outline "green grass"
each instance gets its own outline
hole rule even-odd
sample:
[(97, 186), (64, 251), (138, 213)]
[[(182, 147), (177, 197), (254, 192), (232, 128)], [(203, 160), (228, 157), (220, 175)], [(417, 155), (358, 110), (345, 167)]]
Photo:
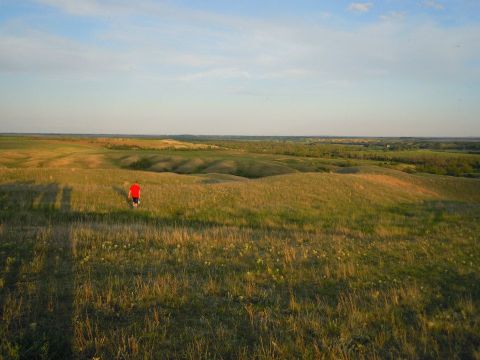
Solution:
[[(5, 137), (0, 137), (0, 167), (16, 168), (20, 167), (81, 168), (122, 168), (160, 172), (173, 172), (182, 174), (221, 173), (251, 178), (256, 178), (298, 172), (328, 172), (343, 171), (342, 168), (356, 166), (377, 166), (399, 170), (410, 173), (430, 173), (444, 175), (470, 177), (480, 177), (480, 154), (467, 150), (477, 146), (479, 141), (444, 143), (446, 147), (455, 146), (450, 150), (435, 150), (443, 145), (437, 141), (432, 143), (417, 141), (404, 142), (394, 139), (386, 140), (376, 139), (352, 141), (343, 143), (339, 139), (332, 143), (308, 140), (284, 141), (274, 140), (252, 141), (229, 141), (203, 140), (199, 143), (164, 139), (107, 138), (55, 137)], [(433, 148), (417, 148), (428, 145)], [(386, 145), (399, 148), (387, 148)]]
[[(229, 174), (202, 173), (194, 175), (123, 169), (115, 160), (100, 162), (97, 168), (87, 169), (82, 161), (75, 167), (43, 166), (54, 160), (38, 148), (42, 163), (0, 169), (0, 358), (129, 358), (137, 359), (164, 358), (214, 359), (343, 358), (476, 358), (480, 357), (480, 180), (433, 175), (416, 175), (373, 166), (342, 167), (343, 172), (291, 173), (250, 179)], [(223, 154), (234, 161), (235, 152), (192, 150), (177, 156), (192, 159), (220, 161)], [(137, 178), (142, 186), (141, 208), (132, 210), (125, 198), (129, 184)], [(83, 154), (135, 158), (139, 152), (86, 147)], [(243, 153), (238, 161), (273, 161), (271, 155)], [(142, 156), (176, 156), (177, 152), (141, 152)], [(74, 156), (62, 145), (66, 157)]]
[(400, 139), (315, 139), (301, 138), (296, 140), (283, 139), (230, 141), (206, 140), (208, 143), (232, 149), (239, 149), (253, 153), (270, 154), (280, 154), (302, 158), (331, 159), (343, 159), (352, 162), (357, 166), (359, 161), (364, 162), (369, 161), (371, 165), (375, 161), (379, 166), (394, 168), (409, 172), (423, 172), (444, 175), (459, 176), (480, 177), (480, 155), (478, 151), (480, 144), (479, 140), (453, 142), (436, 140), (412, 139), (407, 141)]

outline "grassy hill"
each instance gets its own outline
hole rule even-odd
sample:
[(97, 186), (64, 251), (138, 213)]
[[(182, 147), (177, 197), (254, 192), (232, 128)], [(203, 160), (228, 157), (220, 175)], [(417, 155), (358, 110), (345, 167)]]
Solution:
[[(0, 358), (183, 358), (198, 359), (349, 358), (475, 358), (480, 356), (480, 181), (476, 179), (409, 173), (376, 166), (371, 161), (348, 167), (333, 165), (328, 171), (308, 172), (299, 168), (279, 173), (268, 171), (270, 165), (288, 164), (294, 157), (219, 149), (169, 150), (108, 149), (88, 143), (47, 140), (1, 142), (0, 198)], [(130, 183), (137, 179), (143, 187), (141, 208), (132, 210), (125, 198)], [(160, 159), (177, 156), (188, 160), (174, 168), (187, 174), (160, 172)], [(238, 171), (220, 171), (250, 160), (257, 176), (239, 176)], [(130, 169), (139, 153), (153, 159), (147, 171)]]

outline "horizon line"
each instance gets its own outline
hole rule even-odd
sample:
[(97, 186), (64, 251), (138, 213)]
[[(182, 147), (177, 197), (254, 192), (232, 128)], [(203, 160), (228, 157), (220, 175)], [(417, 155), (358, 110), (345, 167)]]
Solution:
[(395, 136), (393, 135), (331, 135), (267, 135), (235, 134), (190, 134), (186, 133), (166, 134), (125, 133), (78, 133), (74, 132), (70, 133), (66, 132), (0, 132), (0, 136), (7, 136), (11, 135), (24, 136), (77, 136), (98, 137), (102, 136), (113, 137), (202, 137), (206, 138), (211, 137), (229, 137), (233, 138), (237, 137), (244, 138), (331, 138), (335, 139), (346, 138), (359, 139), (363, 138), (378, 139), (459, 139), (480, 140), (480, 136), (444, 136), (438, 135), (426, 136), (404, 135)]

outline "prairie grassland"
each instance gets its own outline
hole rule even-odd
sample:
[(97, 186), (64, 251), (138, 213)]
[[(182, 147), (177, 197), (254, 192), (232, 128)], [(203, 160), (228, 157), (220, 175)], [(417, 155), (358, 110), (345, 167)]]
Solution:
[[(344, 173), (295, 173), (252, 180), (224, 174), (183, 175), (121, 169), (21, 167), (0, 169), (0, 358), (150, 359), (155, 358), (215, 359), (360, 358), (480, 358), (480, 180), (430, 175), (414, 175), (373, 167), (353, 169)], [(141, 208), (132, 210), (125, 199), (129, 184), (136, 179), (143, 185)]]
[(101, 148), (79, 142), (69, 142), (52, 139), (26, 139), (15, 137), (0, 137), (0, 168), (105, 168), (114, 167), (109, 160), (105, 156), (105, 151)]
[[(228, 149), (211, 144), (198, 144), (189, 142), (170, 140), (123, 139), (109, 138), (28, 137), (10, 137), (0, 136), (0, 167), (13, 168), (101, 168), (121, 168), (159, 172), (172, 172), (184, 174), (199, 174), (220, 173), (253, 178), (299, 172), (333, 172), (348, 166), (359, 165), (381, 165), (382, 161), (361, 160), (351, 161), (347, 159), (317, 158), (269, 154), (251, 153), (241, 149)], [(408, 164), (395, 165), (400, 168), (408, 166)]]
[[(199, 144), (171, 139), (159, 139), (157, 140), (137, 138), (115, 138), (109, 137), (107, 138), (92, 138), (86, 143), (105, 146), (108, 148), (117, 149), (148, 149), (152, 150), (173, 149), (179, 150), (208, 149), (219, 148), (214, 145)], [(86, 141), (82, 139), (78, 140), (85, 143)], [(69, 142), (73, 140), (68, 139)]]

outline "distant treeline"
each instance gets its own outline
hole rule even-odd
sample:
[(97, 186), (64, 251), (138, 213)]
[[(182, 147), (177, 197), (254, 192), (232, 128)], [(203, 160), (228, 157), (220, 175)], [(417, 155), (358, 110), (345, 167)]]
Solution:
[(374, 143), (368, 143), (362, 144), (366, 147), (383, 148), (387, 148), (391, 150), (413, 150), (426, 149), (442, 151), (456, 151), (474, 153), (480, 153), (480, 142), (476, 141), (454, 141), (450, 142), (417, 140), (419, 141), (382, 141)]
[(233, 141), (240, 143), (247, 142), (264, 143), (279, 143), (283, 144), (287, 143), (308, 144), (341, 145), (351, 145), (377, 149), (388, 148), (392, 150), (410, 150), (421, 149), (442, 150), (468, 152), (476, 152), (480, 153), (480, 138), (436, 138), (382, 137), (326, 137), (311, 137), (293, 136), (289, 137), (285, 136), (214, 136), (172, 135), (170, 138), (183, 141), (191, 141), (205, 143), (229, 143)]
[[(322, 142), (256, 141), (217, 141), (213, 144), (226, 148), (244, 150), (248, 152), (275, 154), (293, 156), (334, 159), (371, 160), (382, 162), (386, 165), (390, 163), (401, 163), (414, 165), (416, 171), (443, 175), (460, 176), (475, 176), (480, 175), (480, 154), (472, 154), (459, 151), (458, 145), (434, 143), (405, 144), (401, 145), (393, 143), (381, 144), (377, 143), (366, 146), (366, 144), (329, 144)], [(468, 150), (476, 149), (479, 143), (471, 143)], [(445, 150), (452, 148), (457, 146), (452, 153)], [(411, 167), (409, 171), (414, 171)]]

